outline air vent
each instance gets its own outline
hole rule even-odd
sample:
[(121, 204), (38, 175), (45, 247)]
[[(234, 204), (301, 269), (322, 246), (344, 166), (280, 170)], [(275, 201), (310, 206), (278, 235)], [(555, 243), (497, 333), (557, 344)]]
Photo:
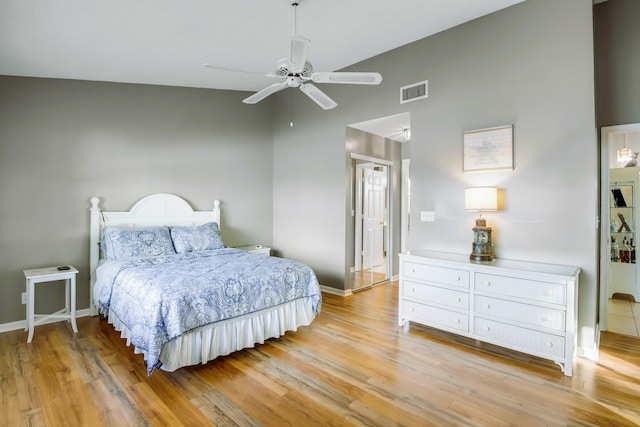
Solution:
[(405, 86), (400, 88), (400, 104), (428, 98), (428, 80), (424, 81)]

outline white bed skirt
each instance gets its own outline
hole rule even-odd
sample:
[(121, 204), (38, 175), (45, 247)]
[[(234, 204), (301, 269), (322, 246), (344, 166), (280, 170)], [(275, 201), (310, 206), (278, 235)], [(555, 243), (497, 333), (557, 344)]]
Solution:
[[(313, 309), (313, 297), (306, 297), (257, 312), (200, 327), (173, 339), (164, 345), (160, 355), (161, 365), (160, 369), (170, 372), (182, 367), (200, 364), (245, 348), (251, 348), (258, 343), (262, 344), (266, 339), (283, 336), (286, 331), (296, 331), (299, 326), (307, 326), (312, 322), (316, 315)], [(109, 316), (108, 322), (113, 324), (116, 330), (121, 331), (121, 337), (128, 339), (126, 345), (130, 345), (128, 328), (116, 321), (115, 317)], [(135, 348), (135, 353), (143, 352)]]

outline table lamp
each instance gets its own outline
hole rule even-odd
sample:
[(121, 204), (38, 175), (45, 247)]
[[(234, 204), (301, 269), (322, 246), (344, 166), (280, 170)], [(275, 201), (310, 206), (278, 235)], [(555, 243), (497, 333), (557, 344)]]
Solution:
[(465, 210), (479, 211), (479, 216), (475, 221), (475, 226), (473, 229), (474, 236), (472, 246), (472, 252), (469, 258), (474, 261), (490, 261), (494, 260), (493, 247), (491, 240), (491, 236), (492, 228), (486, 226), (486, 221), (482, 216), (483, 211), (497, 211), (497, 188), (493, 187), (474, 187), (465, 189)]

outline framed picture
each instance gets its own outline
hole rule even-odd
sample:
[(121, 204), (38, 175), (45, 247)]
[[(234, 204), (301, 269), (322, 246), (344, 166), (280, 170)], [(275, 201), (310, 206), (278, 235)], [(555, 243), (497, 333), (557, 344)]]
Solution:
[(468, 131), (464, 132), (463, 147), (463, 171), (467, 172), (489, 170), (513, 170), (513, 125)]

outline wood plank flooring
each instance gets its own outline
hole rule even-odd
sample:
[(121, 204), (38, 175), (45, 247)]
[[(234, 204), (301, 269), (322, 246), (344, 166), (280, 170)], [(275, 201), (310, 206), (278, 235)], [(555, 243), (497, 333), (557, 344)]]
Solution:
[(573, 378), (565, 377), (556, 364), (413, 325), (408, 332), (396, 326), (397, 282), (390, 282), (345, 298), (325, 294), (322, 312), (312, 325), (250, 349), (219, 358), (203, 366), (183, 368), (173, 373), (156, 371), (148, 378), (140, 355), (135, 355), (108, 323), (94, 316), (78, 319), (79, 333), (74, 335), (67, 321), (37, 327), (32, 344), (27, 345), (25, 331), (0, 333), (0, 426), (427, 426), (640, 426), (640, 339), (604, 332), (599, 362), (576, 358)]

